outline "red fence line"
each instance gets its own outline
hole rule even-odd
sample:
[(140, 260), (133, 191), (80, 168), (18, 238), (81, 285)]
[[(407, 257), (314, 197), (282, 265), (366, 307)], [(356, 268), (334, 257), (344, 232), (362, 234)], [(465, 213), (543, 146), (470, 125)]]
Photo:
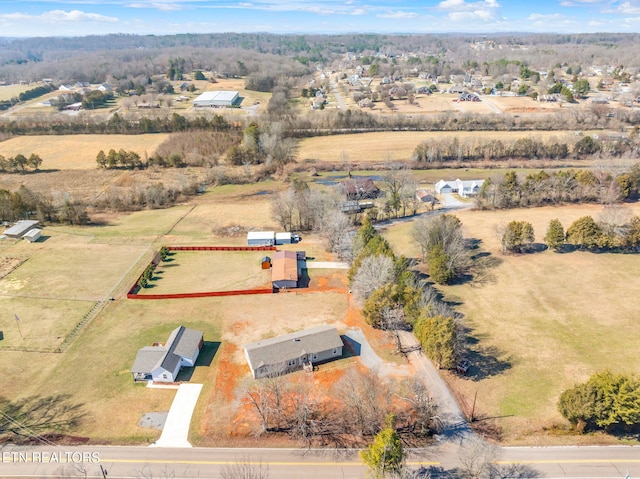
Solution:
[(206, 292), (188, 293), (162, 294), (137, 294), (133, 293), (127, 294), (127, 298), (132, 299), (150, 300), (165, 299), (174, 299), (197, 298), (223, 296), (243, 295), (266, 294), (272, 294), (274, 289), (254, 289), (252, 290), (241, 290), (219, 291)]
[(166, 248), (170, 251), (275, 251), (277, 248), (274, 246), (170, 246)]
[[(272, 289), (262, 289), (240, 290), (187, 293), (163, 294), (148, 294), (140, 295), (136, 292), (138, 289), (138, 283), (144, 273), (144, 269), (129, 290), (127, 294), (127, 299), (172, 299), (193, 298), (223, 296), (263, 294), (271, 294), (275, 291)], [(275, 251), (278, 249), (274, 246), (167, 246), (168, 251)], [(160, 253), (158, 252), (150, 263), (157, 266), (160, 262)]]

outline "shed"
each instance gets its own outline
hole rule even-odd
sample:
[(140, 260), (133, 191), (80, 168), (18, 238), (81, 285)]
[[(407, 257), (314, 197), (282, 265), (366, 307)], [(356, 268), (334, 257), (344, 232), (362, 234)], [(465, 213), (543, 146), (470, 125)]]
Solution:
[(270, 269), (271, 267), (271, 258), (267, 256), (266, 256), (262, 258), (261, 263), (261, 268), (264, 269)]
[(271, 246), (275, 245), (275, 231), (249, 231), (247, 234), (247, 244), (250, 246)]
[(10, 238), (18, 239), (23, 237), (25, 233), (34, 228), (40, 223), (36, 220), (21, 220), (16, 222), (13, 226), (4, 231), (4, 235)]
[(144, 347), (139, 350), (131, 370), (134, 381), (152, 380), (156, 382), (175, 382), (181, 367), (193, 367), (204, 344), (203, 333), (199, 331), (181, 326), (172, 331), (165, 345), (151, 346)]
[(325, 362), (342, 356), (343, 343), (336, 329), (328, 325), (323, 325), (259, 341), (244, 345), (246, 358), (254, 378), (283, 374), (319, 363)]
[(297, 253), (293, 251), (278, 251), (273, 254), (272, 273), (272, 284), (274, 288), (282, 289), (291, 288), (296, 288), (298, 285), (299, 274), (298, 273), (298, 268)]
[(37, 228), (33, 228), (28, 231), (23, 235), (23, 239), (27, 240), (27, 241), (32, 243), (35, 242), (41, 237), (42, 233), (41, 229)]

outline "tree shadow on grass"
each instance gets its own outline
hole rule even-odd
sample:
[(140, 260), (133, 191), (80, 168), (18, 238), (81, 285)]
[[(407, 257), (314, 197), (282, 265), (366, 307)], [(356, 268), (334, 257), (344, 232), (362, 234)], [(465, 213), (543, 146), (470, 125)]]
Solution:
[(465, 328), (465, 347), (464, 358), (470, 362), (470, 366), (465, 376), (474, 381), (479, 381), (484, 379), (502, 374), (511, 368), (512, 364), (509, 359), (501, 358), (502, 354), (495, 346), (484, 346), (482, 341), (477, 337), (472, 335), (470, 330)]

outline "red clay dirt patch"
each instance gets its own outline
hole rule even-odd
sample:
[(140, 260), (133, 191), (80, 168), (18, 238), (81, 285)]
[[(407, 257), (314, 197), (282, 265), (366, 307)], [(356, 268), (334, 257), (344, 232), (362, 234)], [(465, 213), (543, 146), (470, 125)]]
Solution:
[(216, 379), (215, 390), (219, 397), (223, 398), (227, 402), (231, 402), (235, 397), (236, 382), (238, 378), (244, 376), (247, 372), (247, 367), (237, 364), (231, 360), (239, 349), (236, 345), (228, 342), (224, 342), (219, 353), (221, 358), (218, 367), (218, 373)]

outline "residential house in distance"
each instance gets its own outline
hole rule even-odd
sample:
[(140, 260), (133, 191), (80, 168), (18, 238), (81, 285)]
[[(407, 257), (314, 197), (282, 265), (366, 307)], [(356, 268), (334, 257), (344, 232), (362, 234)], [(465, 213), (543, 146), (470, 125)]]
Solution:
[(305, 368), (312, 369), (313, 364), (324, 362), (341, 357), (343, 349), (343, 342), (335, 328), (328, 325), (323, 325), (244, 345), (246, 358), (254, 378), (259, 378), (271, 375), (277, 375)]
[(456, 193), (465, 198), (472, 197), (477, 195), (485, 180), (463, 180), (458, 179), (451, 181), (439, 180), (435, 185), (435, 191), (439, 194)]
[(272, 282), (273, 288), (282, 289), (297, 288), (299, 277), (297, 254), (295, 251), (277, 251), (273, 254), (272, 263)]
[(371, 178), (367, 177), (351, 177), (343, 181), (340, 184), (343, 189), (344, 193), (348, 200), (373, 199), (377, 198), (380, 193), (380, 189), (375, 184)]
[(134, 381), (149, 381), (170, 383), (175, 382), (181, 367), (193, 367), (204, 344), (202, 332), (181, 326), (172, 331), (165, 345), (156, 345), (144, 347), (139, 350), (131, 370)]

